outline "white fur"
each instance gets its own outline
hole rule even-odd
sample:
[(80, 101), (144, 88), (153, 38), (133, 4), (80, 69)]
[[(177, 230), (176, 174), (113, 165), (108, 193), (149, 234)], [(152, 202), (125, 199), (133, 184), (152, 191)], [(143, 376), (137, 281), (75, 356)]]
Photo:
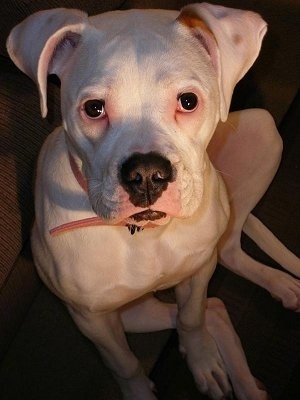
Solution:
[[(267, 394), (256, 386), (226, 312), (206, 301), (206, 287), (216, 265), (218, 241), (221, 260), (230, 268), (238, 270), (241, 257), (239, 239), (245, 220), (275, 173), (280, 157), (280, 143), (276, 129), (266, 112), (252, 110), (230, 115), (227, 123), (217, 123), (227, 119), (231, 95), (235, 85), (251, 66), (259, 51), (267, 24), (256, 14), (202, 3), (189, 6), (178, 12), (157, 10), (116, 12), (90, 17), (76, 10), (56, 9), (35, 14), (13, 29), (8, 41), (8, 50), (15, 63), (37, 82), (41, 96), (41, 106), (43, 117), (47, 112), (46, 97), (47, 73), (55, 73), (60, 77), (63, 125), (55, 130), (45, 142), (39, 158), (36, 188), (36, 221), (33, 229), (32, 244), (35, 262), (42, 279), (65, 303), (81, 331), (94, 342), (119, 383), (125, 399), (154, 399), (152, 387), (127, 345), (123, 330), (140, 331), (177, 327), (181, 346), (200, 391), (217, 400), (230, 393), (229, 376), (238, 399), (265, 399)], [(127, 192), (120, 183), (119, 167), (133, 153), (159, 153), (169, 160), (176, 171), (175, 178), (150, 209), (166, 213), (166, 218), (151, 222), (153, 226), (131, 236), (124, 224), (133, 222), (131, 216), (148, 208), (134, 206)], [(248, 126), (259, 119), (256, 133), (265, 120), (267, 130), (266, 139), (262, 139), (263, 147), (274, 154), (270, 162), (262, 162), (259, 174), (250, 168), (252, 161), (247, 161), (238, 176), (230, 161), (241, 162), (247, 151), (241, 144), (250, 134)], [(54, 236), (49, 231), (59, 225), (98, 216), (103, 226), (89, 226)], [(88, 99), (105, 99), (106, 118), (92, 120), (85, 115), (83, 104)], [(175, 285), (178, 307), (159, 303), (148, 293)], [(193, 112), (187, 113), (178, 109), (178, 95), (191, 91), (198, 96), (199, 104)], [(87, 184), (88, 192), (83, 190), (70, 168), (70, 153)], [(231, 211), (228, 229), (229, 205), (224, 183), (212, 165), (206, 150), (209, 144), (209, 156), (218, 169), (225, 172), (224, 178), (229, 194)], [(245, 263), (248, 277), (259, 283), (252, 260)], [(245, 195), (255, 188), (254, 196), (244, 199), (239, 196), (241, 187)], [(280, 279), (275, 292), (286, 298)], [(250, 175), (257, 187), (247, 185)], [(299, 288), (292, 291), (299, 303)], [(224, 328), (224, 337), (218, 334), (220, 327)], [(241, 376), (246, 386), (240, 385)], [(227, 145), (222, 144), (228, 135)]]

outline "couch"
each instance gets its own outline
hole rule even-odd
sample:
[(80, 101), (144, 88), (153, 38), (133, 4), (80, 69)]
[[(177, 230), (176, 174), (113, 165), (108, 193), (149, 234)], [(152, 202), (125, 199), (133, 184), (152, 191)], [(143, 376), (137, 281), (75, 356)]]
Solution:
[[(47, 136), (60, 122), (59, 88), (55, 79), (49, 83), (49, 115), (43, 120), (40, 115), (38, 94), (34, 83), (17, 69), (8, 57), (5, 46), (6, 39), (11, 28), (27, 16), (37, 10), (58, 7), (80, 8), (92, 15), (113, 9), (142, 8), (171, 8), (178, 9), (188, 1), (182, 0), (42, 0), (8, 0), (0, 4), (0, 218), (0, 398), (5, 400), (30, 399), (92, 399), (96, 398), (119, 399), (119, 392), (92, 346), (77, 330), (63, 306), (44, 286), (36, 274), (30, 251), (30, 230), (34, 216), (33, 205), (33, 184), (36, 159), (41, 145)], [(279, 127), (296, 97), (299, 84), (299, 6), (296, 1), (289, 0), (243, 1), (220, 0), (216, 3), (229, 6), (247, 8), (260, 12), (269, 24), (269, 32), (264, 42), (260, 57), (254, 66), (239, 84), (234, 94), (232, 109), (240, 109), (250, 107), (263, 107), (269, 110)], [(129, 340), (149, 373), (152, 369), (169, 339), (170, 331), (146, 335), (130, 335)], [(295, 45), (298, 33), (298, 54)]]

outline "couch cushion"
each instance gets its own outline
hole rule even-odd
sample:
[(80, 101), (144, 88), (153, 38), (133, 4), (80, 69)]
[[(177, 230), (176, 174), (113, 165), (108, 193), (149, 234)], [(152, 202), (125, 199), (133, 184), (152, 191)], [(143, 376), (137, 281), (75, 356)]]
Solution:
[(33, 171), (39, 149), (47, 135), (60, 122), (59, 101), (54, 101), (56, 88), (50, 84), (51, 110), (49, 117), (44, 121), (39, 115), (39, 102), (37, 90), (33, 82), (13, 66), (8, 60), (1, 58), (0, 91), (0, 207), (0, 255), (0, 288), (7, 277), (12, 266), (15, 262), (24, 242), (28, 240), (29, 233), (33, 218)]
[(9, 274), (9, 278), (5, 280), (0, 290), (0, 361), (8, 350), (10, 345), (14, 338), (26, 314), (41, 286), (41, 283), (37, 275), (30, 253), (29, 244), (22, 252), (15, 263), (11, 267)]
[[(1, 400), (67, 400), (71, 399), (82, 400), (98, 399), (117, 400), (121, 398), (119, 390), (110, 373), (102, 361), (95, 347), (78, 330), (63, 304), (44, 287), (38, 295), (14, 341), (0, 367), (0, 394)], [(147, 375), (151, 370), (170, 335), (170, 330), (141, 334), (129, 334), (128, 338), (130, 346), (141, 362)]]
[(49, 116), (46, 121), (39, 117), (39, 101), (36, 87), (32, 81), (14, 67), (8, 59), (0, 56), (1, 73), (0, 78), (0, 239), (0, 328), (0, 356), (3, 355), (20, 324), (39, 287), (39, 282), (28, 249), (20, 253), (25, 244), (29, 247), (29, 235), (34, 213), (33, 200), (33, 181), (34, 169), (39, 149), (46, 136), (60, 122), (60, 116), (58, 95), (59, 90), (53, 85), (49, 85), (49, 94), (51, 103)]

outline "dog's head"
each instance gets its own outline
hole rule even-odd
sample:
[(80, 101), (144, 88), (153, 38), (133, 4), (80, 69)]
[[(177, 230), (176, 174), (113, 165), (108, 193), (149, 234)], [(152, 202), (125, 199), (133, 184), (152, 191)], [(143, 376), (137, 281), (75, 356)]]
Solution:
[(265, 22), (255, 13), (221, 7), (204, 3), (187, 6), (180, 12), (156, 10), (137, 10), (107, 13), (88, 18), (86, 14), (77, 10), (57, 9), (39, 12), (29, 17), (12, 31), (8, 40), (8, 52), (18, 67), (36, 81), (40, 93), (42, 116), (47, 115), (47, 74), (57, 74), (61, 81), (62, 113), (67, 142), (71, 156), (85, 180), (91, 204), (95, 212), (111, 224), (123, 220), (142, 226), (150, 221), (158, 224), (166, 222), (170, 216), (189, 217), (200, 207), (205, 189), (204, 176), (208, 163), (206, 148), (219, 120), (226, 121), (234, 86), (248, 70), (258, 55), (266, 27)]

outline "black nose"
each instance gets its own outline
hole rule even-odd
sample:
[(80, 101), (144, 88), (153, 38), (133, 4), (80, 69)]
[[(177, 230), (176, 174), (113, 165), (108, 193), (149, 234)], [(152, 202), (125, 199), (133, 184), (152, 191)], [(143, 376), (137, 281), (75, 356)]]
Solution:
[(143, 207), (148, 207), (154, 204), (161, 195), (163, 191), (167, 190), (168, 183), (174, 181), (174, 172), (170, 161), (161, 155), (155, 152), (150, 152), (146, 154), (136, 153), (129, 157), (122, 165), (120, 171), (120, 180), (123, 187), (129, 193), (130, 199), (134, 206)]

